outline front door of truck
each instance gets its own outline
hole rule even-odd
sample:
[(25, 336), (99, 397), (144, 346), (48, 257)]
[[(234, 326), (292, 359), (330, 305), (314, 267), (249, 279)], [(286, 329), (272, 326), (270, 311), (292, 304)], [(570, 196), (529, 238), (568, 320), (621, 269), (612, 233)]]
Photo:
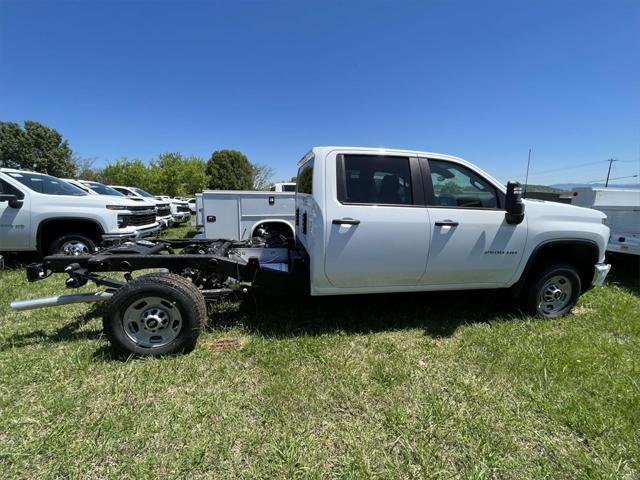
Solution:
[(430, 225), (424, 199), (423, 183), (417, 158), (389, 155), (371, 155), (345, 154), (335, 156), (336, 176), (329, 174), (326, 178), (336, 178), (335, 190), (327, 187), (327, 224), (325, 258), (325, 273), (330, 283), (335, 287), (354, 288), (406, 286), (417, 285), (425, 272), (430, 234)]
[(426, 271), (420, 283), (428, 285), (503, 286), (511, 279), (522, 258), (527, 234), (526, 218), (520, 225), (508, 224), (505, 219), (504, 197), (492, 183), (464, 165), (450, 161), (430, 159), (428, 163), (427, 190), (431, 228), (431, 244)]
[(19, 206), (10, 206), (8, 201), (0, 202), (0, 250), (7, 251), (13, 251), (28, 250), (34, 247), (31, 237), (29, 198), (18, 188), (1, 178), (0, 179), (0, 194), (4, 194), (15, 195), (23, 203)]

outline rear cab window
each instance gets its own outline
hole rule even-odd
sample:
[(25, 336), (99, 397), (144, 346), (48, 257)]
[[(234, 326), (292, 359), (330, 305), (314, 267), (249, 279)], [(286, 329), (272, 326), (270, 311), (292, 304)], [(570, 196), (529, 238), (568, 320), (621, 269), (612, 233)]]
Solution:
[(302, 165), (301, 165), (298, 171), (296, 191), (298, 193), (313, 195), (313, 179), (314, 157), (309, 160)]

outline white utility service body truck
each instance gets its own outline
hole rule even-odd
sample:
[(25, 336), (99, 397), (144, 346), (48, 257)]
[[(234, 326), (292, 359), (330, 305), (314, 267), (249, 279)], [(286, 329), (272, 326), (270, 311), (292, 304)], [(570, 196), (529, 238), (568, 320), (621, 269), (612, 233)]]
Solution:
[(640, 189), (604, 188), (577, 188), (572, 191), (572, 205), (591, 208), (602, 212), (607, 215), (608, 223), (611, 232), (607, 248), (611, 252), (636, 255), (640, 255)]
[(139, 205), (123, 197), (112, 197), (88, 194), (83, 190), (55, 177), (34, 172), (4, 168), (0, 170), (0, 251), (37, 251), (42, 254), (63, 253), (75, 255), (92, 253), (103, 242), (110, 243), (141, 238), (155, 234), (161, 229), (155, 218), (155, 208), (147, 204)]
[(279, 232), (289, 238), (294, 238), (295, 204), (295, 192), (241, 191), (205, 190), (202, 194), (202, 210), (201, 219), (203, 228), (203, 235), (198, 238), (245, 240), (267, 232), (272, 233)]
[[(511, 181), (505, 186), (474, 165), (456, 157), (419, 151), (345, 147), (314, 147), (299, 163), (295, 213), (295, 241), (278, 234), (265, 234), (246, 240), (218, 239), (182, 239), (133, 242), (83, 257), (50, 256), (26, 269), (30, 282), (54, 273), (67, 273), (66, 287), (81, 286), (91, 280), (105, 291), (12, 302), (12, 307), (19, 310), (70, 303), (107, 300), (103, 321), (106, 335), (114, 346), (129, 355), (156, 356), (192, 350), (206, 321), (206, 303), (231, 295), (243, 295), (255, 288), (266, 292), (283, 289), (290, 294), (337, 295), (477, 289), (501, 289), (518, 301), (527, 313), (551, 319), (568, 313), (585, 290), (603, 283), (611, 267), (603, 262), (609, 233), (605, 215), (599, 211), (552, 202), (523, 200), (520, 185)], [(163, 268), (161, 272), (133, 277), (131, 271)], [(126, 281), (107, 277), (104, 272), (124, 272)]]

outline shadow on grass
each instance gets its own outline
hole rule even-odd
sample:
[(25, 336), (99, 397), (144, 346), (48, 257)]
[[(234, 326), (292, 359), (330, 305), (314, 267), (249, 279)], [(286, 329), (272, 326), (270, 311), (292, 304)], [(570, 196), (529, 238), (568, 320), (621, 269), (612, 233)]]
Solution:
[(257, 292), (253, 301), (247, 298), (235, 309), (214, 311), (209, 318), (209, 327), (215, 329), (241, 327), (261, 335), (275, 337), (286, 337), (306, 335), (317, 335), (342, 332), (355, 334), (418, 328), (433, 338), (443, 338), (451, 336), (459, 326), (466, 324), (487, 323), (500, 319), (510, 319), (522, 317), (507, 291), (468, 291), (464, 292), (365, 295), (321, 298), (273, 296)]
[(79, 316), (72, 321), (64, 325), (52, 333), (48, 333), (42, 330), (38, 330), (23, 334), (17, 334), (9, 337), (3, 345), (0, 345), (0, 351), (5, 351), (16, 347), (20, 348), (37, 344), (65, 342), (80, 340), (97, 339), (101, 334), (101, 330), (80, 330), (84, 325), (93, 320), (102, 316), (102, 305), (97, 304), (93, 304), (90, 309), (84, 314)]
[(611, 284), (625, 288), (635, 295), (640, 296), (640, 256), (620, 254), (608, 254), (606, 261), (612, 265), (611, 271), (607, 278), (607, 284)]

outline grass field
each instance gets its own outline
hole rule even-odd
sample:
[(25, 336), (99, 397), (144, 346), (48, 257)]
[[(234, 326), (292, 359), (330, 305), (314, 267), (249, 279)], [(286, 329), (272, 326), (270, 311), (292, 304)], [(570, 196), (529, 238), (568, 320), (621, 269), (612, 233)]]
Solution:
[[(61, 293), (64, 276), (57, 275), (32, 285), (26, 282), (23, 269), (16, 267), (0, 273), (0, 476), (4, 478), (293, 478), (543, 478), (640, 478), (640, 292), (637, 267), (618, 261), (608, 284), (583, 296), (571, 317), (549, 321), (521, 317), (499, 293), (418, 294), (306, 300), (263, 299), (217, 305), (197, 349), (189, 355), (160, 359), (132, 360), (116, 356), (101, 334), (100, 308), (82, 305), (15, 313), (8, 309), (9, 300)], [(180, 236), (190, 229), (186, 228), (170, 232)]]

